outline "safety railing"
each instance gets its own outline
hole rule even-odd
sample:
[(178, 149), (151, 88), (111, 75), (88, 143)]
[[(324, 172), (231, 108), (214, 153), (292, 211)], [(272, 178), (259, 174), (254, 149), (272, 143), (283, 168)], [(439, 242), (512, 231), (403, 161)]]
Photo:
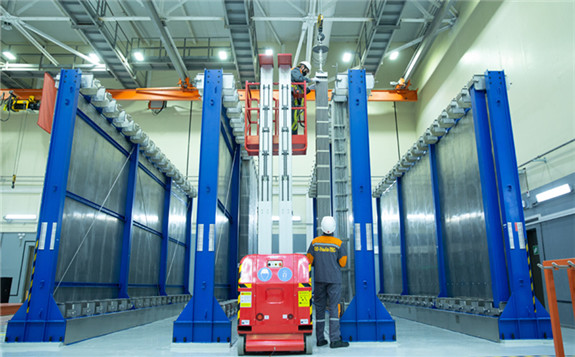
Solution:
[(548, 260), (543, 262), (543, 264), (538, 264), (539, 267), (544, 270), (546, 288), (549, 314), (550, 314), (556, 357), (565, 357), (558, 307), (555, 285), (554, 275), (554, 271), (557, 270), (567, 269), (569, 287), (574, 315), (575, 313), (575, 258), (567, 258), (569, 259)]
[[(244, 144), (246, 150), (250, 156), (256, 156), (259, 152), (259, 129), (260, 103), (259, 90), (260, 82), (246, 82), (245, 91), (245, 139)], [(291, 115), (293, 116), (295, 111), (300, 111), (304, 115), (299, 115), (297, 123), (298, 127), (303, 127), (303, 134), (296, 134), (292, 135), (292, 155), (305, 155), (307, 148), (307, 99), (305, 94), (307, 91), (307, 86), (306, 82), (292, 82), (292, 85), (303, 85), (303, 91), (300, 95), (296, 94), (296, 98), (303, 99), (302, 106), (291, 106), (292, 111)], [(274, 91), (274, 104), (273, 109), (274, 113), (274, 117), (273, 121), (274, 125), (273, 150), (273, 154), (277, 156), (279, 143), (278, 133), (279, 127), (278, 121), (279, 115), (279, 99), (277, 98), (277, 91)], [(273, 84), (278, 86), (278, 83)]]

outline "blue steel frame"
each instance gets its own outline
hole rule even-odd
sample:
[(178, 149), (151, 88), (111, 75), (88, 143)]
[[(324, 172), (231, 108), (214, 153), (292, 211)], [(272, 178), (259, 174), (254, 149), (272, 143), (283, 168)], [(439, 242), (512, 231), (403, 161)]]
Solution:
[(5, 342), (54, 342), (63, 341), (65, 336), (66, 322), (55, 302), (53, 294), (59, 247), (59, 240), (65, 200), (71, 153), (81, 77), (81, 72), (77, 70), (62, 70), (55, 108), (53, 126), (42, 197), (35, 254), (29, 294), (27, 300), (9, 322)]
[[(64, 281), (59, 282), (60, 287), (118, 287), (118, 297), (128, 298), (128, 287), (135, 286), (158, 287), (154, 284), (129, 284), (129, 275), (132, 237), (134, 225), (160, 237), (162, 234), (134, 220), (133, 211), (139, 169), (145, 172), (164, 189), (169, 188), (139, 161), (139, 145), (133, 144), (129, 152), (87, 116), (78, 106), (81, 70), (62, 70), (56, 104), (43, 192), (42, 197), (33, 270), (28, 299), (9, 322), (5, 342), (56, 342), (64, 340), (66, 331), (66, 320), (62, 315), (56, 304), (53, 296), (58, 258), (60, 235), (65, 199), (69, 198), (123, 221), (121, 264), (117, 283), (70, 282)], [(77, 116), (84, 121), (130, 160), (124, 216), (67, 190), (67, 186), (75, 124)], [(166, 285), (170, 287), (181, 287), (189, 294), (189, 270), (191, 238), (191, 230), (187, 230), (185, 244), (167, 236), (164, 242), (170, 241), (185, 247), (184, 285)], [(187, 225), (191, 220), (192, 200), (190, 197), (187, 218)], [(169, 207), (164, 209), (169, 215)]]
[(379, 289), (378, 294), (385, 294), (384, 277), (383, 250), (382, 225), (381, 200), (381, 196), (376, 198), (376, 207), (378, 234), (378, 252), (379, 280)]
[[(343, 340), (358, 341), (392, 341), (396, 339), (395, 321), (391, 317), (375, 293), (375, 268), (373, 248), (373, 238), (371, 228), (373, 224), (373, 217), (371, 195), (371, 181), (369, 147), (369, 135), (367, 109), (367, 96), (365, 70), (348, 70), (349, 92), (350, 140), (351, 174), (354, 226), (360, 228), (360, 237), (355, 237), (354, 241), (355, 257), (355, 282), (356, 294), (340, 321)], [(360, 242), (360, 246), (355, 245), (356, 240)], [(371, 242), (367, 239), (370, 234)]]
[[(485, 86), (478, 86), (476, 82), (470, 89), (476, 131), (481, 180), (484, 200), (490, 257), (491, 275), (507, 271), (511, 295), (504, 310), (499, 319), (500, 339), (552, 338), (549, 314), (534, 296), (531, 284), (523, 213), (517, 166), (505, 76), (504, 71), (486, 71), (485, 76)], [(494, 283), (494, 297), (502, 301), (505, 297), (506, 290), (502, 285), (505, 279), (497, 279)], [(500, 213), (504, 223), (503, 232), (501, 222), (497, 221)], [(507, 260), (507, 269), (505, 269), (505, 256)]]
[(135, 202), (137, 181), (138, 177), (139, 149), (139, 145), (135, 145), (131, 154), (129, 172), (125, 209), (125, 218), (123, 232), (123, 240), (121, 261), (118, 298), (129, 298), (128, 290), (131, 253), (132, 239), (134, 219), (133, 214), (133, 209)]
[(185, 240), (186, 248), (184, 256), (184, 294), (190, 294), (190, 278), (191, 256), (192, 234), (192, 223), (193, 203), (193, 199), (189, 197), (187, 206), (186, 219)]
[(194, 277), (193, 297), (174, 323), (173, 336), (173, 342), (179, 343), (186, 342), (229, 342), (231, 338), (231, 322), (222, 309), (214, 295), (216, 230), (216, 211), (218, 207), (218, 186), (219, 146), (222, 115), (222, 70), (205, 70), (204, 75), (204, 92), (202, 112), (202, 122), (197, 215), (197, 238)]
[(237, 283), (238, 279), (238, 252), (239, 230), (239, 218), (240, 198), (241, 156), (241, 152), (235, 144), (236, 148), (233, 158), (232, 174), (231, 181), (231, 205), (230, 209), (231, 211), (229, 243), (229, 255), (228, 276), (229, 288), (228, 299), (236, 299), (238, 295)]
[(430, 144), (429, 147), (430, 172), (434, 207), (434, 214), (436, 237), (437, 252), (438, 274), (439, 292), (437, 297), (447, 297), (448, 295), (446, 278), (447, 276), (444, 252), (442, 220), (441, 219), (442, 215), (440, 202), (438, 177), (437, 170), (437, 163), (436, 148), (435, 144)]

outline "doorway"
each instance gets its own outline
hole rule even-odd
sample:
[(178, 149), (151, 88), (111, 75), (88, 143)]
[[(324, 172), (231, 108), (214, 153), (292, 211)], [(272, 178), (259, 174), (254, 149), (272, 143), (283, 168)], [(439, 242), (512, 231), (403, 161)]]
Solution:
[(527, 232), (527, 237), (529, 253), (531, 274), (532, 276), (534, 293), (539, 302), (545, 306), (546, 306), (544, 296), (544, 289), (542, 275), (541, 270), (538, 266), (541, 262), (541, 257), (542, 255), (541, 248), (538, 243), (537, 234), (537, 229), (528, 229)]

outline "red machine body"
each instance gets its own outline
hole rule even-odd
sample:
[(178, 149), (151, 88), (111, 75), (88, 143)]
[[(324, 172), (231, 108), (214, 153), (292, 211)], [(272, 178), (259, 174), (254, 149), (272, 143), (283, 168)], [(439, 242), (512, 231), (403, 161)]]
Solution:
[(239, 294), (238, 299), (239, 308), (238, 317), (238, 355), (253, 352), (303, 352), (311, 354), (313, 344), (311, 340), (311, 335), (313, 330), (312, 317), (310, 265), (306, 256), (301, 254), (277, 254), (273, 255), (249, 255), (243, 258), (240, 264)]

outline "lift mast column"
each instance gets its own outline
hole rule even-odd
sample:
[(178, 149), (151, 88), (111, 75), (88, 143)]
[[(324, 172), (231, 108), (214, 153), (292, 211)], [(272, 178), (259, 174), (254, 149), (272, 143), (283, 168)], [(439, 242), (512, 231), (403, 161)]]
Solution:
[(292, 58), (291, 54), (278, 54), (279, 80), (279, 147), (278, 151), (279, 181), (279, 251), (283, 254), (293, 253), (292, 201), (292, 158), (291, 107), (291, 64)]
[(258, 214), (258, 254), (272, 254), (272, 184), (273, 172), (272, 168), (273, 150), (273, 116), (274, 112), (273, 99), (273, 57), (270, 55), (259, 55), (260, 68), (260, 101), (259, 124), (259, 137), (258, 178), (259, 182), (258, 187), (259, 191)]

